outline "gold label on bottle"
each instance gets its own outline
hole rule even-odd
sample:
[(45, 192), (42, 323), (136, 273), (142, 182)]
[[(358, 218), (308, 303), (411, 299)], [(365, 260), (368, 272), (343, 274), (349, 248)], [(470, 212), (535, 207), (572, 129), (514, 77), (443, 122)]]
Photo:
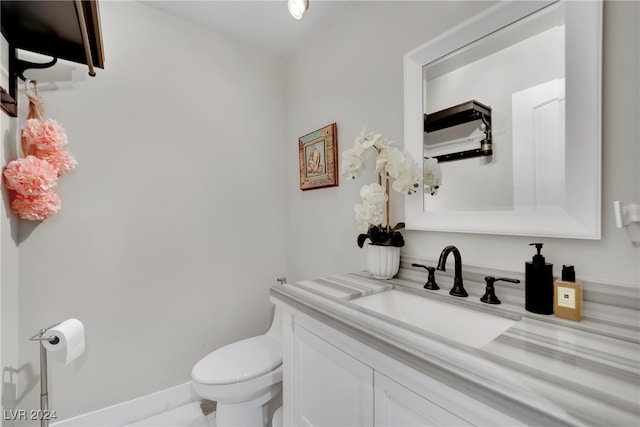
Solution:
[(575, 289), (566, 287), (562, 287), (558, 286), (557, 291), (557, 305), (560, 307), (564, 307), (572, 309), (576, 309), (576, 294)]
[(582, 318), (583, 292), (581, 284), (576, 282), (556, 281), (554, 284), (554, 313), (556, 317), (558, 317), (575, 321), (580, 321)]

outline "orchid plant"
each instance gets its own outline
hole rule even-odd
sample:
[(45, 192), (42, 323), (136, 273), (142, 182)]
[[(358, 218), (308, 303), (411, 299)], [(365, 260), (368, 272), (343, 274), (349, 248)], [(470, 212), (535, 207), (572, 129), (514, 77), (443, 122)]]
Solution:
[(358, 246), (362, 248), (368, 238), (373, 245), (404, 247), (404, 240), (399, 230), (405, 227), (401, 221), (391, 228), (390, 221), (390, 203), (389, 192), (390, 188), (401, 194), (412, 194), (418, 190), (420, 183), (420, 172), (417, 164), (409, 154), (401, 151), (390, 141), (380, 133), (368, 132), (364, 128), (356, 138), (352, 147), (342, 153), (343, 158), (341, 168), (342, 175), (354, 180), (365, 165), (366, 156), (369, 151), (376, 151), (376, 159), (375, 164), (379, 182), (363, 186), (360, 191), (362, 202), (354, 206), (356, 223), (358, 230), (363, 232), (357, 239)]

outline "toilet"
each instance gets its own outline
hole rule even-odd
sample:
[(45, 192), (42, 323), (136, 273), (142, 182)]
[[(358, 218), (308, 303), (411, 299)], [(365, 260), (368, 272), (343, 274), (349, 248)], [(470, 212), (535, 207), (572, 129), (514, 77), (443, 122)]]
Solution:
[(267, 427), (270, 418), (269, 407), (273, 404), (279, 406), (280, 402), (272, 402), (276, 397), (281, 400), (282, 380), (282, 330), (280, 309), (276, 307), (272, 323), (266, 334), (253, 337), (232, 343), (217, 349), (200, 360), (192, 369), (192, 377), (194, 390), (200, 397), (217, 402), (216, 415), (216, 427), (240, 426), (245, 427)]

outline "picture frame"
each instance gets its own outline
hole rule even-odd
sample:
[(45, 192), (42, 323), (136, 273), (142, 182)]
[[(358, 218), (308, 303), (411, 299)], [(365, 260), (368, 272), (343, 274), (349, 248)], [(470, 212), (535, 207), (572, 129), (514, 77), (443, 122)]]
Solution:
[(300, 189), (304, 191), (309, 190), (337, 186), (339, 185), (338, 176), (338, 150), (337, 127), (335, 122), (322, 128), (298, 138), (300, 174)]

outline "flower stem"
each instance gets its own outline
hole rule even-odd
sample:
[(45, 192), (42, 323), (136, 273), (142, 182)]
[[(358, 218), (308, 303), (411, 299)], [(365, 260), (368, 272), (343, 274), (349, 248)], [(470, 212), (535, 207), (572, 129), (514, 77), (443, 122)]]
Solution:
[(378, 184), (383, 187), (383, 176), (384, 178), (384, 184), (385, 192), (387, 196), (387, 201), (386, 199), (385, 207), (386, 231), (389, 231), (391, 229), (390, 224), (390, 204), (389, 179), (388, 172), (378, 173)]
[(390, 203), (389, 178), (388, 174), (385, 173), (386, 177), (385, 184), (385, 189), (387, 196), (386, 206), (386, 210), (387, 230), (391, 229), (390, 228), (390, 222), (391, 224), (390, 217)]

